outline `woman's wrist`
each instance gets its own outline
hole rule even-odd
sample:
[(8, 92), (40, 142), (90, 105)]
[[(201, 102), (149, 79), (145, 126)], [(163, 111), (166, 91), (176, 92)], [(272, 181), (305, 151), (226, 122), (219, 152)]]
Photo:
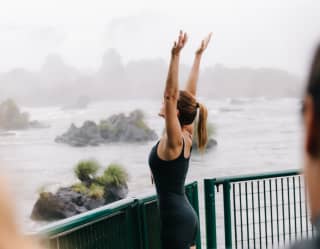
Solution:
[(171, 52), (171, 56), (172, 58), (176, 58), (180, 56), (180, 52)]
[(201, 58), (201, 57), (203, 53), (203, 51), (199, 52), (200, 51), (196, 51), (195, 54), (195, 56)]

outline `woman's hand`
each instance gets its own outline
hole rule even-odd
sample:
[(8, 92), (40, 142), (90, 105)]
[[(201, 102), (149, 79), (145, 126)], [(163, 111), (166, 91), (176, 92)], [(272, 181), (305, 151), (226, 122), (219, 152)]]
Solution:
[(176, 41), (175, 40), (174, 45), (171, 51), (172, 55), (179, 55), (180, 52), (185, 45), (187, 41), (188, 38), (186, 33), (184, 32), (183, 34), (182, 30), (180, 30), (179, 37), (178, 36), (178, 41)]
[(208, 45), (210, 41), (212, 34), (213, 33), (209, 33), (209, 35), (203, 39), (199, 48), (197, 49), (196, 54), (202, 55), (201, 54), (204, 52)]

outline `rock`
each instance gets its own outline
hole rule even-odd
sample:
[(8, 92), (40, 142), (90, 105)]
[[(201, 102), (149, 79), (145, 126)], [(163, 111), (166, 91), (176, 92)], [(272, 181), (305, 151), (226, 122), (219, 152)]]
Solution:
[(62, 143), (66, 143), (72, 146), (79, 147), (81, 147), (89, 145), (96, 146), (104, 142), (103, 138), (101, 137), (99, 128), (94, 122), (90, 121), (86, 121), (82, 127), (81, 128), (77, 128), (74, 124), (72, 124), (68, 131), (61, 136), (58, 136), (55, 140), (55, 142)]
[(77, 128), (73, 123), (67, 132), (62, 135), (57, 137), (55, 141), (59, 143), (64, 143), (68, 144), (72, 146), (80, 147), (89, 145), (96, 146), (100, 144), (114, 142), (140, 142), (153, 140), (157, 139), (156, 132), (152, 130), (144, 123), (143, 118), (143, 113), (139, 110), (131, 112), (129, 116), (123, 114), (113, 115), (107, 119), (101, 121), (99, 125), (92, 121), (86, 121), (81, 128)]
[(125, 183), (125, 185), (117, 186), (107, 186), (105, 190), (105, 196), (106, 204), (122, 199), (126, 197), (128, 193), (128, 187)]
[(58, 196), (51, 193), (42, 193), (36, 203), (32, 211), (31, 219), (36, 220), (55, 220), (70, 217), (77, 214), (81, 212), (82, 211), (78, 209), (78, 206), (73, 203), (68, 201), (64, 198), (59, 198)]
[(215, 140), (216, 139), (210, 138), (208, 141), (206, 148), (209, 149), (210, 149), (218, 145), (217, 141)]
[(104, 205), (107, 201), (103, 198), (99, 199), (92, 198), (84, 194), (73, 191), (71, 188), (60, 188), (55, 195), (49, 192), (41, 193), (39, 198), (36, 202), (33, 208), (31, 216), (32, 220), (47, 220), (45, 221), (56, 220), (66, 218), (73, 216), (77, 214), (85, 212)]
[(45, 192), (41, 193), (39, 198), (36, 202), (33, 208), (31, 216), (32, 220), (46, 220), (46, 221), (62, 219), (70, 217), (75, 215), (81, 213), (97, 208), (109, 203), (122, 199), (126, 197), (128, 193), (128, 189), (127, 185), (118, 187), (114, 186), (109, 187), (105, 198), (98, 199), (90, 197), (85, 194), (79, 193), (74, 191), (70, 188), (60, 188), (55, 195), (49, 192)]
[[(209, 138), (207, 143), (206, 150), (207, 151), (217, 146), (218, 144), (216, 140), (212, 138)], [(199, 152), (198, 150), (198, 146), (196, 142), (194, 140), (192, 145), (193, 149), (192, 151), (197, 153)]]

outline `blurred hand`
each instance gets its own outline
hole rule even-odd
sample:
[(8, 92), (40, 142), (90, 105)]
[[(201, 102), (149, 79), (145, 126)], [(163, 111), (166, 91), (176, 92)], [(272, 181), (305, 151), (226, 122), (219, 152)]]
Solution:
[(175, 40), (174, 45), (171, 51), (172, 55), (179, 55), (180, 52), (185, 45), (186, 43), (188, 38), (186, 33), (184, 33), (183, 34), (182, 29), (179, 34), (178, 41), (176, 41)]

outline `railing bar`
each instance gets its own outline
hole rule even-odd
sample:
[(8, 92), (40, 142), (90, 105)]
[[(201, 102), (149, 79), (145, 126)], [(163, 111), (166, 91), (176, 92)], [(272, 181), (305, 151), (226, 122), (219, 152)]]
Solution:
[(289, 176), (287, 179), (287, 183), (288, 191), (287, 189), (288, 197), (288, 217), (289, 219), (288, 218), (289, 224), (289, 244), (291, 241), (291, 214), (290, 201), (290, 197), (289, 182)]
[[(296, 209), (296, 205), (294, 204), (294, 220), (295, 234), (295, 240), (297, 240), (297, 222)], [(296, 200), (296, 196), (295, 185), (295, 179), (296, 178), (292, 177), (293, 185), (293, 192), (294, 202), (295, 204)]]
[[(258, 208), (259, 224), (259, 238), (260, 248), (262, 248), (261, 233), (261, 219), (260, 204), (260, 194), (258, 194)], [(260, 192), (260, 183), (261, 182), (257, 181), (258, 192)]]
[(249, 231), (249, 224), (248, 209), (248, 197), (247, 193), (248, 189), (247, 188), (247, 182), (245, 182), (245, 186), (246, 200), (246, 212), (247, 228), (247, 244), (248, 248), (250, 248), (249, 239), (250, 232)]
[[(255, 233), (255, 213), (254, 211), (252, 212), (253, 220), (253, 234), (254, 248), (256, 248)], [(252, 209), (253, 211), (254, 209), (254, 201), (253, 186), (253, 181), (251, 181), (251, 188), (252, 196), (251, 194), (252, 198)]]
[(272, 246), (274, 245), (274, 241), (273, 226), (273, 216), (272, 201), (272, 194), (271, 190), (272, 188), (272, 184), (271, 179), (269, 179), (269, 183), (270, 195), (270, 203), (271, 209), (270, 207), (271, 221), (271, 234), (272, 242)]
[(238, 176), (217, 178), (215, 182), (219, 185), (224, 183), (227, 182), (231, 183), (234, 182), (252, 181), (254, 180), (265, 179), (281, 177), (286, 177), (299, 174), (299, 171), (297, 170), (288, 170), (284, 172), (273, 172), (257, 175), (246, 175)]
[[(285, 218), (284, 205), (282, 205), (282, 210), (283, 226), (283, 242), (285, 242)], [(281, 178), (281, 192), (282, 200), (282, 204), (284, 203), (284, 199), (283, 184), (283, 178)]]
[[(264, 211), (265, 227), (265, 233), (267, 238), (268, 236), (268, 231), (267, 222), (267, 218), (266, 203), (266, 195), (265, 190), (266, 186), (265, 184), (265, 180), (263, 180), (264, 196)], [(266, 249), (268, 246), (268, 241), (266, 238), (265, 242), (266, 244)]]
[(275, 179), (276, 195), (276, 203), (277, 209), (276, 207), (276, 212), (277, 220), (276, 218), (277, 224), (277, 236), (278, 246), (280, 241), (280, 237), (279, 233), (280, 235), (279, 220), (279, 215), (278, 200), (278, 183), (277, 179)]
[(301, 198), (302, 200), (301, 187), (301, 176), (298, 177), (299, 181), (299, 200), (300, 204), (299, 202), (300, 210), (300, 225), (301, 233), (301, 237), (303, 236), (302, 232), (303, 228), (302, 223), (302, 202)]
[(235, 238), (235, 247), (236, 249), (238, 248), (237, 237), (237, 220), (236, 215), (237, 217), (236, 212), (236, 205), (235, 190), (236, 185), (234, 183), (233, 186), (233, 201), (234, 213), (233, 211), (234, 215), (234, 222)]
[[(242, 210), (242, 199), (240, 194), (239, 198), (240, 206), (240, 216), (241, 232), (241, 248), (245, 248), (243, 246), (243, 231), (242, 227), (243, 227)], [(239, 189), (239, 193), (241, 193), (241, 183), (238, 183)]]

